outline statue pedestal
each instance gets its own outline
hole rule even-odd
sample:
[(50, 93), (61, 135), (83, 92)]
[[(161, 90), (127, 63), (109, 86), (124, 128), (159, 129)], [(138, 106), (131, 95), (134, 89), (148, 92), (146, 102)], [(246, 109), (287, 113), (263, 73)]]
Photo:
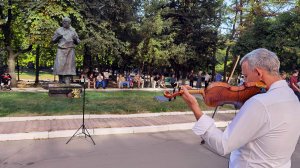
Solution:
[(73, 98), (81, 98), (82, 86), (78, 84), (49, 84), (48, 88), (49, 90), (48, 95), (51, 96), (59, 96)]

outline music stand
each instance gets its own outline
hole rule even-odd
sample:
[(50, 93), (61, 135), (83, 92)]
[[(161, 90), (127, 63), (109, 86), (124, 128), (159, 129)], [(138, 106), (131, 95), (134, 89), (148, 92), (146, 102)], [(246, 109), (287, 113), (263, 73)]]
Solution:
[[(88, 130), (85, 125), (85, 87), (86, 89), (85, 84), (85, 77), (82, 78), (84, 78), (83, 91), (83, 98), (82, 113), (82, 124), (74, 134), (70, 138), (66, 143), (67, 145), (72, 139), (72, 138), (76, 136), (77, 135), (83, 134), (86, 137), (84, 138), (89, 137), (92, 141), (94, 145), (96, 145), (93, 139), (89, 133)], [(81, 130), (81, 132), (78, 131)]]

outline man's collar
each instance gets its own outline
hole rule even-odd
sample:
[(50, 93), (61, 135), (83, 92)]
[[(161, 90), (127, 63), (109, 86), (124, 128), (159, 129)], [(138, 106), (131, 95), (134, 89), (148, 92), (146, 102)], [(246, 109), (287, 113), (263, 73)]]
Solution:
[(269, 90), (267, 91), (270, 91), (277, 88), (289, 86), (288, 85), (286, 81), (287, 80), (279, 80), (275, 82), (271, 85)]

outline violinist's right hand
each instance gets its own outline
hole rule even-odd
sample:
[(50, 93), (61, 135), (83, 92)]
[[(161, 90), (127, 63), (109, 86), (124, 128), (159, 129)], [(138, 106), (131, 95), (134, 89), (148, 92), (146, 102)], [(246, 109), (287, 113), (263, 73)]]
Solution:
[(188, 89), (192, 89), (193, 88), (187, 85), (182, 85), (184, 86), (181, 86), (182, 91), (183, 89), (182, 97), (184, 100), (194, 113), (195, 116), (197, 120), (203, 115), (202, 110), (201, 110), (197, 101), (195, 97), (191, 95), (188, 91)]

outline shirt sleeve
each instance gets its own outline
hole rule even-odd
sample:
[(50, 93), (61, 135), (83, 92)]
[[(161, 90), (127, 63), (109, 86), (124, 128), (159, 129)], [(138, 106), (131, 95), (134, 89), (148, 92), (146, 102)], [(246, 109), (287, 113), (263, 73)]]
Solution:
[(201, 135), (200, 136), (204, 134), (209, 128), (214, 126), (215, 128), (214, 124), (214, 120), (210, 117), (204, 114), (205, 115), (202, 115), (196, 123), (194, 127), (192, 128), (193, 132), (197, 135)]
[(269, 121), (267, 113), (263, 104), (254, 98), (251, 98), (246, 102), (237, 115), (223, 132), (213, 124), (213, 119), (205, 115), (201, 116), (193, 128), (194, 133), (202, 137), (210, 147), (220, 155), (225, 155), (255, 139), (265, 134), (269, 129), (268, 121)]

